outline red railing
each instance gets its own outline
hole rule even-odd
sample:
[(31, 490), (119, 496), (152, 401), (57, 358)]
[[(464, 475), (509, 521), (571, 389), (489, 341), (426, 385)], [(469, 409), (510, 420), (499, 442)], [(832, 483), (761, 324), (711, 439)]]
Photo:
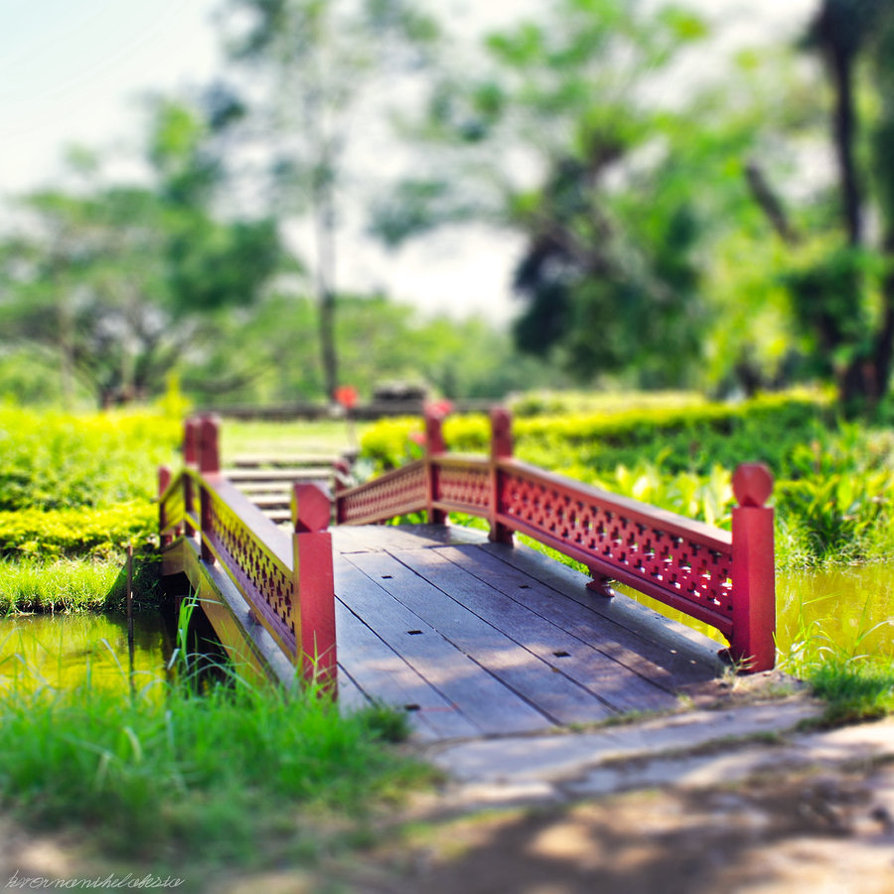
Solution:
[(294, 663), (300, 666), (305, 679), (317, 681), (334, 694), (336, 677), (336, 654), (331, 536), (327, 531), (331, 509), (329, 497), (315, 484), (294, 484), (292, 498), (292, 534), (289, 538), (220, 473), (217, 420), (209, 416), (185, 423), (184, 468), (172, 481), (170, 470), (164, 467), (159, 472), (159, 527), (163, 552), (172, 549), (182, 538), (193, 545), (202, 562), (222, 568), (249, 604), (255, 616)]
[(594, 579), (589, 588), (613, 596), (609, 581), (619, 581), (717, 629), (730, 643), (724, 655), (751, 673), (772, 668), (775, 660), (775, 599), (773, 510), (765, 505), (772, 489), (772, 477), (764, 465), (742, 464), (733, 475), (733, 488), (738, 504), (732, 512), (732, 533), (553, 474), (512, 457), (511, 418), (505, 409), (492, 411), (492, 438), (490, 458), (446, 455), (438, 414), (426, 414), (426, 457), (360, 486), (336, 491), (336, 519), (340, 524), (367, 524), (426, 509), (432, 522), (442, 522), (449, 512), (462, 512), (490, 520), (490, 539), (511, 544), (513, 531), (522, 533), (585, 565)]

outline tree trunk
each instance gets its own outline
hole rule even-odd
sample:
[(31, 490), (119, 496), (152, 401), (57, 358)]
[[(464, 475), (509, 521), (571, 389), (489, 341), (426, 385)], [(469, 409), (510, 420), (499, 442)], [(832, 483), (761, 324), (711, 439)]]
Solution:
[(856, 135), (856, 122), (854, 110), (853, 76), (854, 60), (853, 55), (848, 49), (833, 44), (829, 49), (836, 101), (833, 123), (833, 137), (838, 163), (844, 215), (850, 246), (859, 246), (862, 241), (862, 216), (860, 191), (854, 156), (854, 147)]
[(338, 365), (335, 335), (336, 293), (335, 283), (336, 267), (336, 226), (334, 200), (331, 184), (328, 180), (328, 159), (319, 166), (326, 173), (315, 183), (313, 212), (315, 229), (317, 262), (316, 267), (316, 286), (319, 315), (319, 332), (321, 363), (326, 394), (329, 401), (334, 401), (338, 382)]
[[(835, 96), (835, 106), (832, 130), (839, 172), (843, 214), (849, 246), (857, 249), (862, 243), (862, 202), (854, 154), (856, 135), (856, 122), (853, 84), (854, 64), (854, 53), (832, 34), (827, 36), (827, 46)], [(875, 401), (880, 385), (877, 357), (867, 357), (865, 353), (857, 352), (839, 380), (839, 400), (848, 414), (865, 410), (868, 403)], [(853, 278), (853, 293), (848, 297), (855, 310), (860, 305), (864, 285), (863, 277), (857, 274)]]

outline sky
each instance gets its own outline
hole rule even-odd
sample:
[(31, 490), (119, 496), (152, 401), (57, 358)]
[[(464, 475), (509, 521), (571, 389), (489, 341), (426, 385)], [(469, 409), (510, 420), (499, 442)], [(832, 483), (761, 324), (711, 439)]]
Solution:
[[(78, 144), (97, 149), (116, 147), (137, 150), (142, 132), (140, 97), (150, 91), (171, 93), (208, 83), (223, 66), (213, 14), (222, 0), (0, 0), (0, 198), (59, 181), (66, 146)], [(386, 253), (366, 244), (347, 254), (342, 287), (379, 288), (428, 312), (444, 312), (461, 317), (476, 312), (496, 322), (505, 322), (515, 311), (508, 286), (512, 264), (521, 247), (517, 237), (495, 234), (479, 227), (459, 233), (450, 231), (416, 243), (398, 253)], [(798, 26), (817, 2), (811, 0), (689, 0), (711, 17), (722, 14), (736, 22), (726, 38), (726, 45), (778, 36)], [(481, 22), (487, 9), (488, 23), (508, 20), (531, 5), (531, 0), (495, 0), (486, 4), (464, 1)], [(437, 0), (455, 7), (465, 0)]]

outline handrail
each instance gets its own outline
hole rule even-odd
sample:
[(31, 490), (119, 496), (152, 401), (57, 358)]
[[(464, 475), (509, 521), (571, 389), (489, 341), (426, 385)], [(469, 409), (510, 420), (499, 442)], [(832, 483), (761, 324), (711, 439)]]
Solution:
[(256, 617), (294, 664), (300, 667), (305, 679), (317, 682), (334, 696), (337, 677), (331, 535), (326, 531), (330, 518), (330, 498), (315, 484), (297, 483), (292, 486), (292, 540), (222, 475), (219, 468), (218, 423), (212, 416), (185, 423), (184, 468), (173, 480), (169, 468), (159, 470), (159, 526), (162, 550), (171, 549), (177, 541), (190, 541), (205, 564), (219, 566), (235, 584)]
[(463, 512), (490, 520), (490, 539), (511, 544), (513, 532), (522, 533), (587, 566), (593, 579), (588, 588), (612, 597), (610, 581), (619, 581), (717, 629), (731, 644), (723, 654), (745, 671), (756, 672), (775, 666), (775, 595), (772, 508), (764, 506), (772, 489), (772, 477), (764, 465), (742, 464), (732, 478), (738, 506), (733, 509), (732, 533), (641, 502), (610, 493), (512, 458), (509, 412), (499, 407), (491, 413), (493, 431), (490, 457), (447, 455), (440, 428), (443, 415), (427, 412), (425, 458), (353, 488), (336, 490), (336, 519), (342, 524), (367, 524), (426, 507), (431, 521), (443, 521), (449, 512)]

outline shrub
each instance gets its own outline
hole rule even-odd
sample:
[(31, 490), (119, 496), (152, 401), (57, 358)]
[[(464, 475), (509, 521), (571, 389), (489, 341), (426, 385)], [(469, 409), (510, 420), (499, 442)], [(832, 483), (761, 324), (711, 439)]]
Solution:
[(111, 556), (120, 553), (130, 541), (137, 545), (153, 541), (158, 529), (158, 508), (152, 503), (134, 500), (107, 508), (95, 509), (27, 509), (13, 512), (0, 510), (0, 555), (13, 556)]
[(108, 506), (121, 502), (152, 498), (155, 494), (157, 465), (170, 461), (172, 451), (179, 441), (181, 429), (177, 420), (149, 411), (101, 413), (78, 416), (54, 412), (40, 413), (23, 409), (0, 408), (0, 511)]

